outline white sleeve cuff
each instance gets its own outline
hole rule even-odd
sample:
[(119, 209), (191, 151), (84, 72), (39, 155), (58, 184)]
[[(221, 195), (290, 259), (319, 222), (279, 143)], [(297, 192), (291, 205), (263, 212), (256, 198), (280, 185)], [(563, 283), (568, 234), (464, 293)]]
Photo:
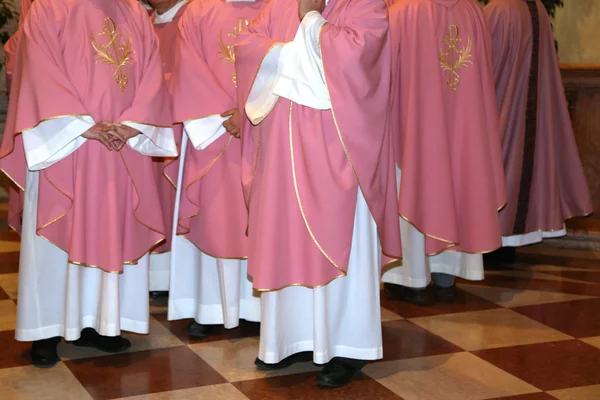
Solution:
[(294, 41), (288, 44), (290, 48), (288, 54), (280, 59), (280, 68), (281, 72), (273, 90), (274, 95), (285, 98), (294, 102), (314, 109), (327, 110), (331, 108), (329, 97), (325, 82), (320, 49), (320, 34), (323, 27), (327, 22), (320, 13), (313, 11), (305, 15), (295, 37)]
[(250, 92), (245, 106), (245, 110), (248, 117), (252, 124), (257, 125), (267, 116), (276, 104), (279, 97), (273, 93), (274, 86), (279, 78), (280, 72), (280, 60), (285, 57), (289, 43), (285, 45), (279, 43), (269, 51), (262, 62)]
[(130, 139), (126, 142), (131, 148), (145, 156), (160, 157), (176, 157), (178, 154), (177, 148), (172, 127), (160, 127), (133, 122), (122, 122), (122, 124), (128, 126), (142, 133)]
[(227, 130), (223, 127), (223, 123), (229, 119), (229, 117), (221, 117), (220, 114), (184, 122), (184, 130), (190, 141), (196, 150), (204, 150), (211, 144), (224, 134)]
[(68, 156), (79, 148), (87, 140), (80, 136), (95, 124), (94, 120), (89, 116), (74, 116), (64, 117), (43, 121), (34, 128), (22, 132), (24, 149), (29, 170), (34, 171), (45, 169)]

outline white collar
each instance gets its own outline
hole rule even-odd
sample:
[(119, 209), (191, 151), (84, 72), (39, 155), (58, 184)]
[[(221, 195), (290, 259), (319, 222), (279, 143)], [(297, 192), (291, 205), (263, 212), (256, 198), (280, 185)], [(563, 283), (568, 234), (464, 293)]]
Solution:
[(181, 0), (172, 7), (172, 8), (162, 14), (154, 13), (154, 19), (153, 24), (162, 24), (172, 22), (179, 10), (186, 4), (188, 0)]

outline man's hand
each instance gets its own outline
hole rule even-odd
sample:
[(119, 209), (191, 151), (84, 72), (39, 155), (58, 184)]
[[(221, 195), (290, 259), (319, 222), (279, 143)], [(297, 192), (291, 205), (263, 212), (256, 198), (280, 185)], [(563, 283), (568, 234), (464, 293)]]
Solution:
[(221, 113), (221, 117), (231, 117), (223, 123), (223, 127), (227, 130), (227, 132), (236, 138), (240, 138), (240, 128), (238, 111), (237, 107), (222, 114)]
[(116, 138), (112, 137), (110, 132), (112, 128), (110, 123), (101, 122), (97, 123), (81, 135), (86, 139), (97, 140), (104, 144), (109, 151), (115, 149), (112, 143)]
[(322, 13), (325, 7), (325, 0), (299, 0), (298, 13), (300, 19), (302, 21), (306, 14), (312, 11), (316, 11)]
[(115, 123), (117, 124), (111, 124), (111, 129), (109, 132), (110, 135), (116, 139), (116, 140), (112, 142), (114, 150), (119, 151), (121, 150), (129, 139), (136, 136), (141, 133), (137, 130), (126, 125)]

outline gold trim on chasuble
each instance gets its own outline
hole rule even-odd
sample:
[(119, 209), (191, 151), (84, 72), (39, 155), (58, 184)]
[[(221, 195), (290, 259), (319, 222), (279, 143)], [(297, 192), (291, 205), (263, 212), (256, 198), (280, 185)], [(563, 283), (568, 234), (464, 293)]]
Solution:
[(133, 63), (135, 59), (131, 58), (134, 53), (132, 49), (132, 38), (130, 37), (125, 41), (121, 41), (121, 45), (117, 43), (117, 39), (122, 35), (117, 30), (115, 22), (111, 18), (106, 17), (103, 31), (98, 34), (98, 36), (105, 36), (109, 41), (104, 45), (96, 43), (92, 35), (91, 40), (91, 44), (95, 51), (97, 58), (96, 63), (101, 63), (109, 66), (114, 67), (114, 78), (123, 93), (128, 83), (128, 74), (125, 72), (124, 67)]
[(472, 53), (471, 55), (472, 44), (471, 40), (468, 36), (466, 47), (460, 48), (458, 47), (463, 40), (460, 36), (459, 28), (455, 25), (450, 25), (448, 29), (448, 33), (442, 42), (447, 46), (446, 50), (440, 52), (440, 64), (442, 71), (446, 71), (446, 83), (452, 92), (456, 90), (461, 81), (458, 71), (472, 64)]
[[(223, 33), (221, 30), (219, 37), (219, 46), (221, 50), (218, 53), (220, 56), (222, 63), (235, 64), (235, 54), (234, 49), (235, 45), (226, 45), (223, 40)], [(227, 34), (227, 36), (233, 38), (237, 38), (240, 32), (249, 25), (249, 21), (244, 18), (238, 18), (237, 24), (232, 31)], [(232, 74), (232, 80), (233, 84), (237, 87), (237, 76), (235, 70)]]

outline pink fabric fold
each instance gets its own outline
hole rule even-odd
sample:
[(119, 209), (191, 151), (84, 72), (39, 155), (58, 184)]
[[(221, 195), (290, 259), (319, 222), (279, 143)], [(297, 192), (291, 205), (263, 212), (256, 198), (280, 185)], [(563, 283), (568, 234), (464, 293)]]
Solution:
[[(12, 81), (16, 64), (17, 49), (19, 44), (20, 30), (31, 5), (31, 0), (21, 0), (21, 8), (19, 18), (19, 28), (4, 45), (5, 57), (6, 85), (7, 95), (9, 98), (12, 85)], [(24, 199), (24, 191), (14, 182), (8, 187), (8, 225), (17, 232), (21, 234), (22, 224), (22, 218)], [(23, 158), (19, 160), (15, 160), (14, 170), (18, 168), (25, 172), (27, 167)]]
[(491, 64), (491, 44), (481, 8), (472, 0), (409, 0), (396, 2), (390, 9), (390, 19), (393, 47), (393, 118), (392, 122), (397, 162), (402, 171), (401, 190), (398, 204), (400, 216), (412, 224), (426, 236), (426, 254), (435, 254), (448, 249), (472, 253), (489, 252), (501, 246), (501, 240), (498, 211), (505, 203), (505, 196), (498, 124)]
[[(383, 0), (331, 0), (322, 15), (328, 20), (321, 34), (320, 43), (325, 74), (333, 110), (319, 111), (280, 99), (266, 119), (257, 127), (245, 126), (242, 134), (243, 180), (249, 205), (249, 273), (253, 278), (254, 287), (261, 290), (270, 290), (292, 285), (321, 286), (347, 273), (359, 183), (378, 227), (384, 253), (398, 258), (401, 254), (396, 206), (396, 193), (388, 110), (390, 75), (390, 56), (387, 9)], [(248, 33), (242, 35), (236, 47), (236, 64), (239, 106), (242, 111), (262, 60), (274, 43), (293, 41), (299, 25), (297, 0), (280, 0), (269, 5), (250, 26)]]
[[(233, 45), (240, 30), (246, 29), (247, 22), (253, 20), (266, 2), (261, 0), (254, 3), (240, 2), (227, 3), (217, 0), (191, 3), (180, 22), (181, 38), (176, 56), (176, 64), (171, 84), (174, 98), (174, 112), (176, 121), (189, 121), (218, 115), (236, 107), (236, 93)], [(241, 170), (241, 150), (240, 141), (225, 133), (204, 150), (196, 150), (190, 143), (187, 148), (180, 208), (178, 234), (183, 235), (205, 253), (216, 257), (227, 258), (244, 258), (248, 255), (246, 231), (247, 221), (247, 211), (240, 182)]]
[[(0, 155), (0, 165), (21, 187), (25, 187), (24, 155), (21, 132), (36, 126), (42, 121), (63, 116), (89, 115), (96, 121), (120, 122), (133, 121), (149, 125), (168, 126), (172, 120), (156, 39), (144, 8), (134, 0), (111, 1), (97, 0), (66, 2), (52, 2), (48, 0), (36, 0), (22, 29), (14, 83)], [(110, 272), (120, 272), (125, 263), (134, 263), (165, 238), (165, 227), (151, 158), (143, 156), (127, 146), (120, 152), (110, 152), (99, 142), (87, 141), (75, 152), (41, 172), (38, 202), (37, 234), (47, 239), (68, 253), (70, 262), (97, 267)], [(98, 35), (105, 30), (119, 32), (117, 43), (126, 47), (131, 38), (132, 60), (122, 68), (128, 80), (123, 90), (115, 78), (115, 66), (99, 62), (91, 40), (99, 46), (107, 43), (107, 36)]]
[[(535, 138), (533, 165), (524, 233), (559, 230), (563, 228), (564, 221), (571, 217), (587, 215), (593, 211), (589, 190), (575, 140), (561, 77), (550, 20), (542, 3), (536, 0), (539, 19), (539, 45), (537, 87), (538, 92), (537, 109), (537, 131)], [(498, 107), (500, 116), (500, 130), (503, 137), (503, 155), (508, 202), (506, 208), (500, 213), (503, 235), (513, 235), (518, 206), (519, 195), (521, 191), (523, 158), (525, 144), (526, 114), (532, 52), (532, 15), (525, 0), (492, 0), (484, 10), (492, 37), (494, 56), (494, 68)]]

